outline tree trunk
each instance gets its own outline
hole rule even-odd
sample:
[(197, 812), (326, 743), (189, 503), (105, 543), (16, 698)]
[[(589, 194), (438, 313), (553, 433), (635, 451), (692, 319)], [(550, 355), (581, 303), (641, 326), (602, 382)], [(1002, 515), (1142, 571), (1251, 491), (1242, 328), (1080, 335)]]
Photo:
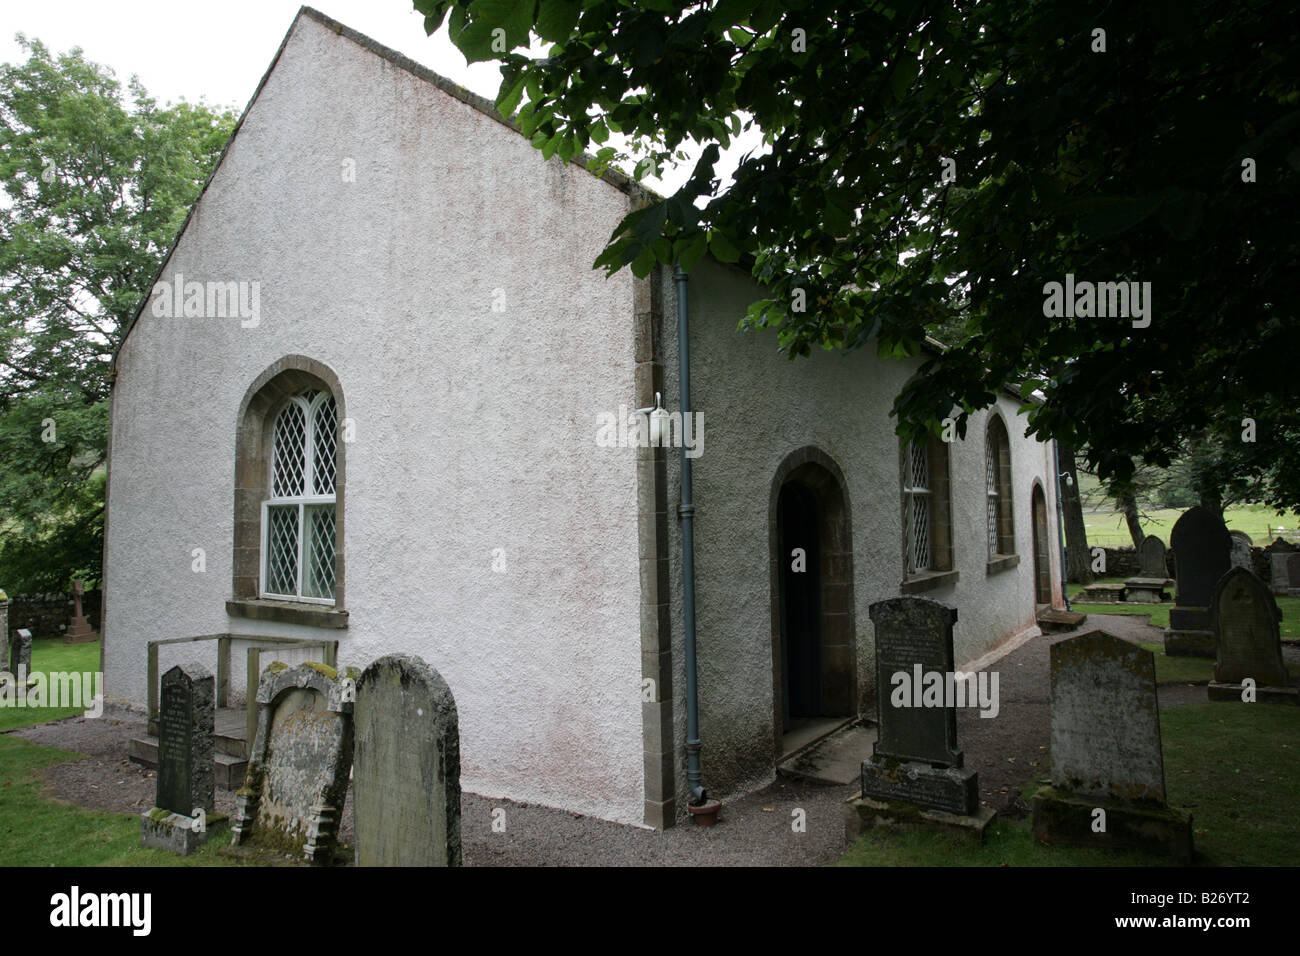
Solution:
[(1123, 510), (1125, 518), (1133, 542), (1134, 550), (1139, 549), (1144, 535), (1141, 529), (1137, 504), (1135, 494), (1130, 493), (1123, 496), (1119, 502)]
[(1061, 491), (1066, 541), (1066, 563), (1067, 581), (1089, 586), (1094, 579), (1091, 569), (1091, 554), (1088, 545), (1079, 489), (1075, 453), (1072, 447), (1059, 444), (1060, 463), (1066, 476), (1061, 479)]

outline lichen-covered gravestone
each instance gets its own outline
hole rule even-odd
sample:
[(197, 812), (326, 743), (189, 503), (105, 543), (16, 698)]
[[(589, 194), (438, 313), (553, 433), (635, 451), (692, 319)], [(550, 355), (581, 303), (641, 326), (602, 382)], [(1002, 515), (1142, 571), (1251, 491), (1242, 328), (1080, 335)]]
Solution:
[(460, 866), (461, 850), (458, 716), (452, 693), (440, 675), (419, 658), (396, 655), (379, 659), (366, 668), (357, 681), (354, 711), (355, 747), (353, 774), (353, 799), (356, 863), (360, 866)]
[(141, 817), (142, 845), (172, 850), (186, 855), (204, 841), (210, 825), (216, 822), (211, 816), (215, 807), (214, 752), (213, 740), (215, 711), (214, 678), (204, 667), (195, 665), (188, 671), (177, 665), (162, 676), (159, 715), (158, 765), (155, 808)]
[(311, 662), (292, 668), (275, 661), (262, 672), (256, 699), (258, 710), (257, 728), (244, 786), (238, 791), (236, 810), (232, 825), (232, 843), (282, 851), (321, 866), (332, 861), (353, 755), (352, 699), (355, 691), (355, 670), (341, 676), (331, 667)]
[(1171, 536), (1174, 553), (1176, 578), (1176, 602), (1170, 613), (1170, 625), (1165, 634), (1165, 652), (1169, 655), (1214, 658), (1214, 636), (1210, 618), (1210, 608), (1214, 589), (1219, 580), (1230, 568), (1231, 538), (1221, 516), (1217, 511), (1198, 505), (1185, 512), (1174, 525)]
[(1153, 653), (1100, 630), (1055, 643), (1050, 649), (1051, 701), (1050, 759), (1052, 784), (1039, 791), (1033, 799), (1033, 833), (1040, 842), (1107, 847), (1136, 847), (1190, 862), (1192, 850), (1191, 817), (1167, 806)]
[(994, 813), (978, 804), (978, 773), (964, 766), (963, 754), (957, 743), (955, 708), (943, 692), (938, 699), (917, 699), (920, 693), (903, 692), (904, 680), (909, 687), (921, 680), (931, 687), (939, 679), (946, 689), (954, 672), (953, 626), (957, 618), (957, 610), (926, 598), (900, 597), (871, 604), (869, 612), (875, 631), (878, 709), (878, 735), (871, 758), (863, 761), (861, 798), (856, 802), (859, 813), (866, 822), (871, 817), (900, 821), (913, 817), (960, 827), (981, 834)]
[(1251, 572), (1243, 568), (1233, 568), (1219, 581), (1213, 600), (1212, 619), (1216, 633), (1217, 656), (1214, 677), (1208, 688), (1209, 699), (1216, 701), (1261, 701), (1296, 704), (1298, 692), (1284, 664), (1281, 649), (1279, 624), (1282, 614), (1269, 588)]

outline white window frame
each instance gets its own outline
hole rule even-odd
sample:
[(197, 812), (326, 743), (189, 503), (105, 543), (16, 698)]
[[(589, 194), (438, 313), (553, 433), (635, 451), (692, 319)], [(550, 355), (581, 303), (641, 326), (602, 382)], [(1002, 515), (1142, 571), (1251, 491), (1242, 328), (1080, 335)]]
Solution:
[[(335, 579), (335, 597), (320, 598), (303, 595), (304, 559), (307, 539), (306, 520), (307, 508), (316, 505), (333, 505), (337, 509), (337, 490), (329, 494), (316, 494), (317, 477), (316, 444), (316, 414), (319, 408), (333, 397), (330, 392), (322, 389), (308, 401), (304, 392), (293, 396), (288, 401), (301, 407), (305, 416), (303, 451), (303, 494), (274, 497), (277, 461), (275, 449), (276, 432), (282, 415), (288, 404), (281, 406), (272, 419), (270, 434), (272, 443), (269, 466), (268, 498), (261, 503), (261, 551), (259, 592), (262, 598), (332, 606), (336, 604), (338, 583)], [(270, 508), (293, 506), (297, 505), (298, 525), (295, 594), (282, 594), (268, 590), (267, 577), (270, 554)], [(337, 483), (337, 448), (336, 444), (335, 479)], [(337, 535), (337, 510), (335, 510), (335, 526)]]

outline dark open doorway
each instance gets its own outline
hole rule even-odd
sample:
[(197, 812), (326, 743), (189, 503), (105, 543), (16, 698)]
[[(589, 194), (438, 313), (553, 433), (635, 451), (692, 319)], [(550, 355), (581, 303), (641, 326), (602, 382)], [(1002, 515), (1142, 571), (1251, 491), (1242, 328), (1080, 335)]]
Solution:
[(776, 758), (790, 751), (786, 744), (814, 735), (822, 723), (834, 727), (859, 714), (853, 598), (853, 558), (849, 507), (841, 473), (830, 458), (815, 448), (804, 448), (786, 458), (773, 481), (770, 512), (773, 654), (773, 727)]
[(800, 482), (787, 482), (780, 492), (778, 506), (778, 531), (780, 561), (782, 696), (782, 732), (788, 732), (792, 718), (823, 716), (821, 664), (819, 509), (816, 494)]

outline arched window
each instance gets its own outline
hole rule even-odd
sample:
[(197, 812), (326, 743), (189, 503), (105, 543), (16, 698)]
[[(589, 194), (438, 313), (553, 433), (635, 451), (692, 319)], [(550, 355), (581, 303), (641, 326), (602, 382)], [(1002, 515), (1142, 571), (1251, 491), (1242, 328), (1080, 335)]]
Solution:
[(986, 479), (988, 551), (990, 559), (1015, 554), (1011, 469), (1009, 442), (1006, 428), (1000, 416), (992, 415), (988, 421), (986, 436)]
[(263, 597), (332, 604), (335, 600), (337, 412), (334, 397), (324, 390), (308, 388), (290, 397), (276, 416), (272, 438), (269, 495), (262, 503), (261, 591)]
[(952, 570), (953, 564), (949, 487), (948, 445), (935, 437), (902, 445), (902, 478), (905, 578)]

